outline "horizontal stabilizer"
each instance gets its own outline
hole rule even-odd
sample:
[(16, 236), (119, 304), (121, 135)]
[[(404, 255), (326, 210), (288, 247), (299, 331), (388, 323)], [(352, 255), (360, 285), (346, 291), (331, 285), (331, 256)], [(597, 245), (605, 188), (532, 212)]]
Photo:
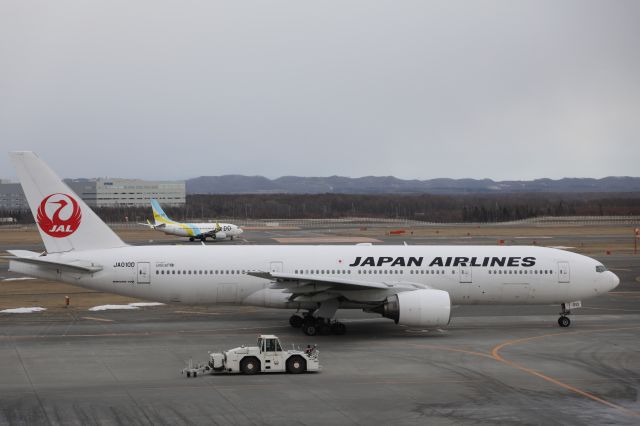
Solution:
[(57, 261), (47, 259), (47, 256), (42, 256), (38, 253), (24, 250), (10, 250), (9, 252), (13, 256), (1, 256), (2, 258), (10, 260), (12, 262), (18, 262), (32, 264), (52, 269), (61, 269), (70, 270), (76, 272), (90, 273), (97, 272), (103, 269), (103, 266), (84, 260)]

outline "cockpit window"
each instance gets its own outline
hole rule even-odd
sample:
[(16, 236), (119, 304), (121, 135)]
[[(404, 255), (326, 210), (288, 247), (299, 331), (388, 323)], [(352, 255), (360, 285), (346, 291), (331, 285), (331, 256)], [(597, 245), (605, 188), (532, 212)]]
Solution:
[(601, 265), (597, 265), (596, 268), (596, 272), (601, 273), (606, 271), (607, 270), (605, 266)]

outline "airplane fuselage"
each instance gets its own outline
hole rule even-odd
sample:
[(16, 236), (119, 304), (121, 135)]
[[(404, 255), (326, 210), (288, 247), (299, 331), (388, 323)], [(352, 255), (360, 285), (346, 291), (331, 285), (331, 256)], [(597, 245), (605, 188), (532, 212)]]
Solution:
[(103, 291), (172, 303), (227, 303), (284, 308), (313, 309), (322, 299), (314, 300), (313, 296), (295, 297), (285, 289), (273, 287), (271, 280), (250, 275), (253, 271), (280, 272), (307, 277), (346, 279), (362, 282), (384, 283), (389, 289), (373, 288), (341, 291), (340, 308), (360, 308), (378, 304), (390, 294), (424, 288), (443, 290), (449, 293), (452, 304), (557, 304), (601, 295), (618, 284), (617, 276), (607, 271), (597, 271), (598, 261), (570, 252), (548, 248), (521, 246), (258, 246), (132, 246), (109, 249), (79, 251), (47, 255), (50, 260), (63, 262), (84, 261), (100, 265), (102, 270), (89, 274), (62, 270), (54, 271), (37, 266), (11, 262), (11, 270), (42, 278), (58, 280)]
[[(237, 225), (209, 223), (205, 222), (206, 223), (170, 223), (165, 225), (158, 229), (168, 235), (174, 235), (184, 237), (192, 237), (197, 238), (204, 235), (211, 237), (215, 235), (222, 235), (221, 239), (239, 236), (243, 232)], [(219, 230), (216, 230), (219, 226)]]

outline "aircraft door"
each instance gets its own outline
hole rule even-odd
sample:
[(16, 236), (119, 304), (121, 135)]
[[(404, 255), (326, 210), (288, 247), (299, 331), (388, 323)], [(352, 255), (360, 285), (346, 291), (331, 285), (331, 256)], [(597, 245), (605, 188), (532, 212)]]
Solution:
[(217, 303), (232, 303), (236, 302), (237, 296), (237, 284), (222, 284), (218, 286), (217, 299)]
[(558, 262), (558, 282), (561, 283), (569, 283), (570, 281), (570, 272), (569, 263), (567, 262)]
[(472, 283), (472, 271), (470, 266), (460, 266), (459, 269), (460, 283)]
[(270, 262), (270, 272), (283, 272), (283, 262), (279, 262), (275, 261), (274, 262)]
[(137, 265), (137, 283), (140, 284), (150, 284), (150, 263), (148, 262), (138, 262)]

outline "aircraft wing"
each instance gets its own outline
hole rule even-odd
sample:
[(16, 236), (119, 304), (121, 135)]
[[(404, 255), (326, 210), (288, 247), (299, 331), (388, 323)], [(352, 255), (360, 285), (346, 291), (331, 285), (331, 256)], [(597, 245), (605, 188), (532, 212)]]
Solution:
[(165, 227), (166, 227), (166, 225), (165, 223), (155, 224), (157, 225), (151, 224), (149, 220), (148, 219), (146, 223), (137, 223), (140, 225), (146, 226), (153, 229), (161, 229)]
[(420, 284), (407, 282), (388, 280), (382, 280), (378, 282), (365, 281), (354, 279), (331, 276), (313, 275), (304, 275), (279, 272), (250, 271), (248, 274), (254, 276), (274, 281), (270, 288), (282, 288), (296, 294), (304, 294), (325, 292), (340, 293), (344, 291), (363, 290), (389, 290), (393, 293), (400, 290), (429, 288)]

